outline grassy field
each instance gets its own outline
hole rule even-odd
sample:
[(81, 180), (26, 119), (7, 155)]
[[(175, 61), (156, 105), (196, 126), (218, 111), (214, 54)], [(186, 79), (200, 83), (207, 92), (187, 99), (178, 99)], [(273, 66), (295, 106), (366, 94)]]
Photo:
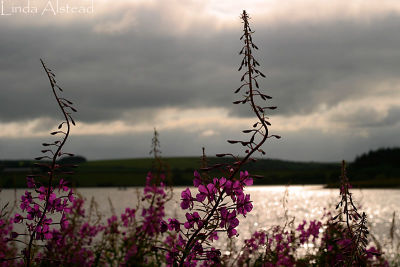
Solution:
[[(268, 159), (263, 159), (256, 162), (245, 165), (244, 169), (249, 171), (252, 174), (263, 175), (264, 178), (255, 180), (255, 184), (261, 185), (310, 184), (324, 184), (332, 187), (336, 187), (339, 180), (340, 168), (340, 163), (297, 162)], [(71, 182), (73, 186), (82, 187), (93, 187), (97, 186), (101, 187), (112, 186), (120, 187), (129, 186), (144, 186), (146, 174), (150, 171), (155, 171), (153, 158), (140, 158), (138, 159), (102, 160), (80, 163), (74, 174), (67, 179)], [(33, 165), (34, 161), (2, 161), (0, 164), (0, 186), (4, 188), (25, 187), (25, 179), (26, 175), (37, 172)], [(175, 157), (162, 159), (169, 168), (169, 176), (173, 179), (169, 181), (174, 185), (191, 185), (192, 183), (194, 170), (199, 170), (201, 165), (201, 160), (197, 157)], [(371, 176), (370, 179), (352, 179), (352, 172), (349, 176), (352, 183), (355, 187), (372, 187), (376, 188), (381, 187), (391, 188), (400, 186), (400, 180), (397, 174), (393, 176), (381, 175)], [(208, 158), (208, 164), (212, 165), (223, 161), (219, 158)], [(358, 173), (365, 173), (364, 169), (357, 172), (353, 171), (354, 177), (358, 177)], [(386, 173), (380, 168), (379, 173)], [(216, 171), (215, 176), (221, 176)], [(374, 173), (370, 169), (367, 173)], [(211, 176), (215, 175), (211, 172)]]
[[(91, 161), (79, 164), (75, 174), (67, 179), (74, 185), (80, 187), (99, 186), (141, 186), (144, 184), (146, 175), (149, 171), (154, 170), (153, 166), (154, 160), (150, 158), (143, 158), (139, 159), (103, 160), (95, 161)], [(265, 176), (265, 178), (256, 180), (254, 184), (323, 184), (334, 181), (338, 176), (340, 168), (339, 164), (323, 163), (310, 163), (292, 162), (277, 160), (260, 160), (255, 163), (250, 163), (244, 167), (251, 173)], [(200, 158), (194, 157), (178, 157), (176, 158), (166, 158), (162, 160), (169, 166), (170, 176), (174, 185), (188, 185), (192, 184), (194, 170), (199, 170), (201, 163)], [(5, 187), (25, 187), (25, 176), (35, 171), (32, 161), (19, 161), (18, 163), (14, 162), (17, 167), (5, 169), (4, 165), (9, 164), (3, 162), (3, 166), (0, 176), (0, 186)], [(215, 158), (209, 158), (209, 165), (221, 162), (221, 159)]]

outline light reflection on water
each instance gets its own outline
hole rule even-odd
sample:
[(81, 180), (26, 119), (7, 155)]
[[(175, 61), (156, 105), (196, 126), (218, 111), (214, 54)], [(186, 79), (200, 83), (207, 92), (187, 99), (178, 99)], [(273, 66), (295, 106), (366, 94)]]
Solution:
[[(253, 186), (247, 188), (245, 192), (250, 193), (254, 208), (245, 218), (239, 216), (240, 222), (238, 229), (239, 236), (236, 241), (239, 245), (256, 230), (265, 229), (285, 222), (285, 216), (284, 201), (287, 208), (287, 216), (295, 218), (295, 227), (304, 220), (321, 219), (324, 213), (328, 211), (334, 212), (334, 208), (339, 200), (339, 189), (325, 189), (321, 186)], [(389, 234), (393, 213), (396, 212), (397, 234), (400, 234), (399, 224), (400, 220), (400, 190), (388, 189), (366, 189), (358, 190), (352, 190), (353, 198), (360, 207), (360, 211), (365, 211), (368, 217), (370, 231), (384, 247), (388, 247), (389, 241)], [(123, 212), (126, 207), (136, 207), (138, 203), (138, 193), (142, 192), (142, 188), (127, 188), (123, 190), (116, 188), (79, 188), (78, 192), (88, 200), (85, 204), (89, 205), (90, 199), (94, 197), (102, 214), (106, 217), (112, 216), (110, 199), (117, 215)], [(180, 198), (180, 193), (186, 187), (174, 187), (174, 198), (166, 206), (166, 218), (174, 217), (183, 218), (185, 212), (179, 208)], [(0, 194), (0, 208), (6, 202), (14, 202), (14, 190), (3, 190)], [(19, 188), (15, 194), (19, 196), (25, 191)], [(226, 242), (225, 237), (217, 241), (221, 245)], [(196, 194), (195, 188), (191, 188), (192, 196)]]

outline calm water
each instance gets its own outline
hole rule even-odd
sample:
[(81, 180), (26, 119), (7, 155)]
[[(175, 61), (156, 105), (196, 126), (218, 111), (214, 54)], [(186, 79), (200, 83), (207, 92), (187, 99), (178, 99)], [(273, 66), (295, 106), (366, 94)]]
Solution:
[[(287, 208), (287, 214), (291, 217), (295, 217), (295, 226), (304, 220), (316, 219), (320, 219), (326, 210), (332, 211), (339, 200), (339, 191), (336, 189), (323, 189), (322, 186), (292, 186), (288, 187), (280, 186), (254, 186), (246, 189), (248, 193), (250, 193), (254, 208), (245, 218), (241, 217), (238, 231), (240, 234), (236, 242), (241, 243), (243, 239), (248, 238), (253, 231), (262, 228), (266, 229), (277, 224), (283, 224), (285, 215), (284, 203)], [(392, 252), (389, 243), (389, 232), (394, 211), (396, 215), (397, 228), (396, 231), (400, 236), (400, 190), (380, 189), (365, 189), (361, 190), (353, 190), (353, 197), (361, 207), (360, 211), (365, 211), (368, 217), (370, 231), (386, 249), (388, 253)], [(106, 217), (111, 216), (113, 208), (117, 214), (120, 214), (127, 207), (136, 207), (138, 200), (138, 194), (142, 193), (142, 188), (128, 188), (123, 190), (116, 188), (81, 188), (77, 191), (88, 200), (86, 205), (89, 205), (89, 200), (93, 197), (98, 204), (99, 212)], [(174, 187), (174, 198), (166, 205), (166, 218), (173, 217), (183, 218), (184, 214), (179, 208), (180, 192), (186, 188), (183, 187)], [(6, 201), (13, 203), (15, 194), (14, 190), (3, 190), (0, 194), (0, 208)], [(18, 197), (24, 190), (20, 189), (15, 192)], [(222, 243), (226, 241), (222, 239), (218, 241)], [(195, 189), (192, 188), (192, 195)]]

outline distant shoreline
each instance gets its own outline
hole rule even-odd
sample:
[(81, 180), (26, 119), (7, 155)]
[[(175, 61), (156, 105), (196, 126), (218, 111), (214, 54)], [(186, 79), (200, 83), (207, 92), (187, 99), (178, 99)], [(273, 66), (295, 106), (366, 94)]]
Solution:
[[(265, 178), (253, 180), (255, 185), (323, 185), (327, 188), (338, 188), (340, 172), (340, 163), (297, 162), (272, 159), (261, 159), (254, 163), (249, 163), (242, 168), (251, 174), (264, 176)], [(112, 160), (103, 160), (87, 161), (83, 160), (79, 163), (74, 175), (65, 178), (75, 187), (139, 187), (145, 185), (145, 178), (149, 170), (156, 174), (152, 158), (143, 158)], [(352, 169), (352, 163), (350, 163), (348, 176), (354, 188), (400, 188), (400, 176), (389, 177), (385, 172), (397, 175), (393, 168), (378, 166), (374, 169)], [(35, 161), (13, 160), (1, 160), (0, 165), (0, 188), (24, 188), (26, 184), (26, 175), (36, 173), (40, 173), (40, 169), (33, 165)], [(201, 161), (199, 157), (175, 157), (162, 159), (168, 168), (167, 172), (167, 184), (179, 186), (192, 186), (193, 172), (200, 169)], [(220, 158), (211, 157), (207, 159), (210, 166), (224, 161)], [(371, 179), (364, 179), (362, 175), (376, 172), (378, 175)]]

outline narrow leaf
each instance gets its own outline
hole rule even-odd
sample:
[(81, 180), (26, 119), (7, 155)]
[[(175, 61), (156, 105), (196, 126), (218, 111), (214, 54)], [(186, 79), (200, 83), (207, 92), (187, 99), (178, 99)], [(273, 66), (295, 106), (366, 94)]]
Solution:
[(68, 117), (70, 118), (73, 125), (75, 126), (75, 122), (71, 116)]
[(262, 94), (265, 98), (270, 99), (272, 99), (272, 97), (268, 95)]

